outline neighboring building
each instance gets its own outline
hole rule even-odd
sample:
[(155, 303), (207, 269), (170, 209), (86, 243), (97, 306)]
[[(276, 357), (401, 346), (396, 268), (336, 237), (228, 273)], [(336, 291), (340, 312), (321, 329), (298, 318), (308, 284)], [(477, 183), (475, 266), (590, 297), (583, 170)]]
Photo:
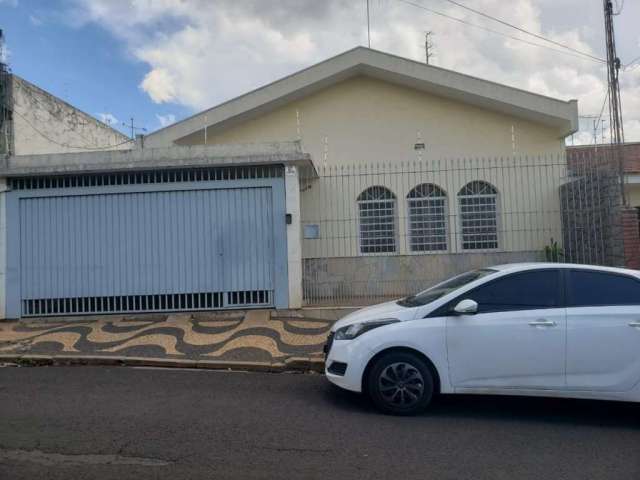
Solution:
[[(622, 145), (620, 149), (623, 165), (626, 201), (629, 205), (634, 208), (640, 209), (640, 142), (630, 142)], [(571, 146), (567, 147), (567, 155), (569, 164), (579, 162), (581, 158), (594, 158), (601, 157), (606, 161), (613, 162), (613, 147), (609, 144), (599, 144), (595, 145), (591, 145)], [(614, 168), (618, 168), (614, 164)]]
[(101, 149), (131, 148), (130, 139), (116, 130), (29, 82), (14, 74), (6, 74), (0, 77), (2, 84), (0, 90), (5, 120), (0, 128), (2, 139), (0, 143), (0, 155), (27, 155), (89, 151)]
[[(572, 179), (563, 187), (565, 204), (572, 204), (572, 213), (564, 216), (565, 222), (564, 242), (566, 246), (571, 245), (575, 255), (571, 260), (583, 263), (619, 264), (634, 269), (640, 269), (640, 143), (626, 143), (618, 147), (608, 144), (573, 146), (567, 147), (567, 165)], [(601, 249), (604, 255), (595, 255), (596, 261), (592, 251)]]
[(9, 178), (6, 213), (8, 246), (7, 316), (25, 315), (202, 309), (271, 306), (287, 308), (325, 299), (394, 295), (410, 291), (462, 269), (512, 261), (538, 259), (550, 238), (561, 238), (561, 210), (559, 188), (566, 173), (564, 138), (578, 129), (577, 102), (557, 100), (364, 48), (359, 47), (153, 133), (131, 151), (12, 157), (0, 175)]
[[(132, 141), (123, 134), (18, 76), (10, 73), (4, 64), (0, 63), (0, 162), (4, 162), (7, 157), (19, 158), (25, 155), (31, 155), (131, 148)], [(0, 252), (4, 252), (6, 232), (5, 233), (4, 212), (0, 217)], [(5, 197), (6, 183), (3, 179), (0, 183), (0, 211), (5, 212)], [(0, 282), (5, 280), (5, 256), (0, 254)], [(3, 297), (0, 293), (0, 310), (4, 311)]]

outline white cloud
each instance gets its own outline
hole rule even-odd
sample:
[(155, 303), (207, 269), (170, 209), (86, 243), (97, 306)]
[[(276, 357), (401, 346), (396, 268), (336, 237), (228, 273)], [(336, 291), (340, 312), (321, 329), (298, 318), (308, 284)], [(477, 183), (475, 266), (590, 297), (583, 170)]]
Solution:
[(109, 113), (97, 113), (98, 118), (104, 123), (108, 125), (113, 126), (118, 125), (119, 121), (113, 114)]
[[(348, 0), (282, 0), (266, 2), (262, 0), (75, 0), (74, 23), (96, 22), (126, 43), (130, 55), (149, 66), (139, 86), (156, 103), (179, 103), (197, 112), (358, 45), (366, 44), (365, 3)], [(439, 17), (394, 0), (372, 2), (372, 47), (421, 61), (424, 57), (423, 36), (425, 29), (434, 31), (435, 65), (562, 99), (578, 98), (581, 114), (599, 113), (606, 90), (606, 72), (601, 64), (529, 45)], [(601, 3), (578, 0), (511, 0), (468, 0), (471, 6), (597, 57), (604, 55)], [(640, 140), (640, 71), (621, 72), (623, 103), (628, 140)], [(624, 62), (637, 56), (638, 33), (633, 19), (640, 17), (640, 3), (626, 2), (624, 13), (616, 18), (619, 54)], [(544, 43), (445, 2), (414, 0), (419, 3), (455, 17), (537, 43)]]
[(141, 89), (146, 92), (155, 103), (164, 103), (176, 101), (180, 101), (176, 95), (178, 85), (176, 80), (167, 68), (156, 67), (147, 73), (140, 85)]
[(159, 123), (161, 128), (164, 127), (168, 126), (176, 122), (176, 118), (174, 114), (168, 114), (164, 115), (156, 114), (156, 117)]
[(42, 26), (44, 22), (43, 21), (41, 17), (34, 15), (29, 15), (29, 21), (32, 25), (37, 27)]

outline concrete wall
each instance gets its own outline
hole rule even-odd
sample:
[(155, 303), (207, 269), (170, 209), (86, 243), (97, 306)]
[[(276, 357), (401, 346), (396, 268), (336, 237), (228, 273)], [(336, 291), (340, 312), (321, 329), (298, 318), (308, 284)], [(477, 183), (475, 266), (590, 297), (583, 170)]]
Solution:
[(300, 199), (299, 182), (299, 174), (297, 166), (287, 166), (285, 169), (285, 190), (286, 212), (291, 218), (291, 222), (286, 226), (287, 250), (287, 262), (289, 293), (289, 308), (298, 308), (302, 307), (303, 298), (302, 291), (302, 261)]
[(366, 304), (375, 302), (385, 297), (398, 297), (412, 294), (427, 288), (445, 279), (462, 272), (493, 265), (516, 262), (543, 261), (542, 252), (528, 251), (507, 253), (484, 253), (448, 254), (413, 256), (379, 256), (340, 258), (308, 259), (304, 260), (303, 290), (307, 304), (340, 303)]
[(98, 148), (119, 148), (123, 149), (131, 148), (131, 143), (125, 143), (128, 137), (54, 96), (19, 77), (13, 75), (12, 93), (13, 115), (13, 155), (24, 155), (60, 153), (87, 151)]

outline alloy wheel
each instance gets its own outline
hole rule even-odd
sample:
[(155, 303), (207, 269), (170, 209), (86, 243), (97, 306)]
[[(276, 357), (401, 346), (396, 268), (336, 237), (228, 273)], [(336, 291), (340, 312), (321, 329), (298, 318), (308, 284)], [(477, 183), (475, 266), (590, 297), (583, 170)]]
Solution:
[(417, 368), (410, 364), (405, 362), (397, 362), (389, 365), (383, 369), (378, 378), (378, 388), (383, 400), (390, 405), (404, 409), (412, 407), (421, 401), (424, 393), (425, 385), (423, 376)]

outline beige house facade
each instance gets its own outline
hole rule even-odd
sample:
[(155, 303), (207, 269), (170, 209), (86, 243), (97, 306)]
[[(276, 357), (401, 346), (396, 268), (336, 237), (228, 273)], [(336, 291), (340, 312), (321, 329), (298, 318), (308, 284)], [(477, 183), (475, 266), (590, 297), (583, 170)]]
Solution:
[[(145, 147), (185, 146), (298, 141), (319, 171), (319, 179), (301, 182), (300, 230), (305, 296), (364, 295), (378, 279), (377, 297), (406, 292), (464, 268), (511, 261), (538, 259), (550, 238), (561, 238), (561, 209), (558, 189), (566, 173), (564, 137), (577, 130), (577, 101), (560, 101), (365, 48), (359, 47), (145, 137)], [(465, 234), (465, 215), (476, 223), (476, 241)], [(441, 200), (410, 198), (426, 187)], [(471, 187), (478, 189), (476, 198), (459, 196)], [(374, 189), (385, 198), (361, 200)], [(490, 209), (494, 220), (485, 216), (478, 209)], [(484, 227), (495, 232), (487, 238)], [(417, 231), (428, 240), (414, 238)]]

